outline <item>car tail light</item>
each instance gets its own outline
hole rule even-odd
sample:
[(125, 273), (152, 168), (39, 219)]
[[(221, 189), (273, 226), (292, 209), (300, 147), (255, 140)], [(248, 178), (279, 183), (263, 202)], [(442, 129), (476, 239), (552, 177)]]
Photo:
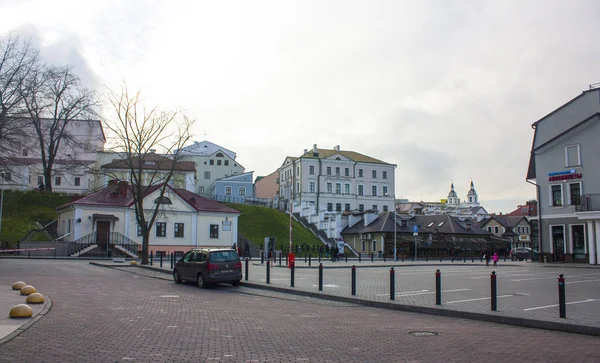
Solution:
[(216, 270), (218, 269), (218, 265), (214, 264), (208, 263), (207, 268), (208, 271)]
[(240, 269), (242, 268), (242, 264), (241, 262), (237, 262), (235, 266), (236, 269)]

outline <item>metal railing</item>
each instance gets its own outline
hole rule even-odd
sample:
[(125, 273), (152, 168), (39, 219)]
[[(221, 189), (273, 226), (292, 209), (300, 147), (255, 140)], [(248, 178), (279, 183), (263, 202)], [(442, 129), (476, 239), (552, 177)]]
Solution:
[(70, 242), (68, 248), (68, 255), (71, 256), (91, 246), (96, 245), (99, 251), (93, 254), (110, 256), (114, 254), (118, 254), (121, 252), (113, 246), (119, 246), (136, 256), (139, 250), (139, 244), (118, 232), (106, 232), (106, 234), (101, 236), (99, 241), (97, 232), (93, 232), (73, 242)]
[(600, 211), (600, 192), (595, 194), (586, 194), (581, 196), (578, 204), (576, 204), (576, 212), (585, 211)]

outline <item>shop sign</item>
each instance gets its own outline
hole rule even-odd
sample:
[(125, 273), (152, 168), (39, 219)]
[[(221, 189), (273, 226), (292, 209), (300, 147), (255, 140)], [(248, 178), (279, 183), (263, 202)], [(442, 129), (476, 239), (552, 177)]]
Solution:
[(549, 177), (549, 181), (559, 181), (577, 179), (581, 179), (582, 177), (582, 173), (573, 173), (575, 174), (557, 175), (551, 176)]

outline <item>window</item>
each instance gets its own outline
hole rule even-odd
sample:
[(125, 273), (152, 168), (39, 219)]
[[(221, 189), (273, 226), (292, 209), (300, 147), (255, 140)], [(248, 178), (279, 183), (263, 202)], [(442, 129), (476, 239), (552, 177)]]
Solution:
[(219, 238), (219, 228), (218, 224), (211, 224), (209, 227), (210, 234), (210, 238)]
[(526, 226), (526, 232), (524, 233), (529, 234), (530, 233), (529, 226)]
[(349, 168), (345, 168), (345, 173), (344, 174), (345, 176), (349, 176)]
[(142, 236), (143, 234), (142, 227), (139, 223), (137, 226), (137, 236)]
[(72, 232), (71, 231), (71, 219), (69, 219), (68, 222), (68, 233)]
[(359, 177), (363, 177), (363, 169), (359, 169)]
[(210, 179), (211, 177), (210, 178), (210, 173), (209, 171), (205, 171), (204, 174), (204, 179)]
[(231, 195), (232, 193), (232, 188), (230, 186), (226, 186), (228, 187), (225, 187), (225, 194), (227, 195)]
[(335, 170), (336, 175), (340, 175), (340, 167), (336, 167)]
[(497, 226), (494, 226), (494, 233), (497, 234), (499, 233), (499, 226), (495, 225)]
[(350, 211), (350, 205), (351, 204), (347, 203), (345, 205), (345, 211)]
[(388, 211), (388, 207), (389, 206), (385, 205), (383, 207), (383, 212), (387, 212)]
[(550, 196), (551, 202), (551, 206), (561, 206), (563, 205), (562, 196), (562, 185), (558, 184), (559, 185), (552, 185), (550, 186), (551, 190), (551, 198)]
[(364, 211), (364, 205), (363, 204), (359, 204), (359, 211), (362, 212)]
[(209, 165), (214, 165), (214, 160), (212, 159), (210, 160), (209, 161)]
[(228, 160), (224, 160), (224, 165), (227, 166), (229, 165), (229, 161)]
[(220, 153), (218, 153), (214, 156), (219, 157), (224, 157), (224, 155), (223, 154), (219, 152)]
[(245, 195), (246, 189), (245, 187), (240, 187), (239, 190), (239, 195)]
[(217, 164), (219, 167), (222, 163), (222, 160), (217, 160)]
[(362, 241), (362, 251), (363, 253), (366, 249), (366, 245), (365, 241)]
[(362, 185), (358, 185), (358, 195), (362, 196), (364, 193), (364, 186)]
[(570, 205), (578, 205), (580, 204), (581, 194), (581, 184), (579, 183), (570, 183), (569, 186)]
[(60, 186), (61, 184), (61, 179), (63, 178), (59, 177), (55, 177), (55, 184), (56, 186)]
[(184, 237), (184, 223), (174, 223), (174, 237)]
[(521, 226), (517, 226), (517, 234), (521, 234)]
[(12, 173), (8, 172), (4, 174), (4, 181), (9, 182), (13, 181), (12, 180)]
[(75, 177), (74, 180), (74, 185), (76, 186), (80, 186), (81, 182), (81, 178), (79, 177)]
[(327, 183), (327, 193), (332, 193), (332, 183)]
[(383, 186), (382, 188), (382, 192), (385, 197), (388, 193), (388, 188), (387, 186)]
[(39, 185), (43, 184), (44, 180), (44, 177), (42, 176), (38, 176), (37, 179), (37, 184)]
[(372, 178), (375, 179), (377, 178), (377, 172), (376, 170), (372, 170)]
[(24, 157), (28, 156), (28, 149), (23, 149), (22, 152), (22, 156), (26, 156)]
[(156, 204), (172, 204), (172, 201), (167, 197), (163, 196), (162, 198), (160, 197), (156, 198), (154, 202)]
[(350, 184), (347, 183), (343, 186), (345, 187), (344, 189), (344, 193), (346, 194), (350, 194), (351, 190), (350, 189)]
[(372, 187), (372, 196), (377, 196), (377, 187), (378, 186), (374, 185)]
[(331, 175), (331, 171), (332, 171), (331, 167), (327, 167), (326, 169), (327, 173), (327, 175)]
[(156, 225), (156, 237), (166, 237), (166, 222), (157, 222)]
[(374, 211), (378, 210), (377, 205), (372, 205), (372, 210), (376, 210)]
[(309, 192), (311, 193), (315, 193), (315, 182), (311, 181), (310, 183), (309, 181)]
[(200, 194), (204, 194), (204, 186), (200, 186), (199, 188), (199, 192)]
[(383, 179), (387, 179), (387, 171), (382, 171), (382, 177)]
[(581, 165), (580, 156), (580, 151), (579, 144), (575, 145), (565, 146), (566, 167), (570, 167), (577, 166)]
[(296, 175), (297, 175), (301, 174), (299, 172), (300, 169), (299, 168), (299, 165), (296, 170)]
[(488, 232), (492, 233), (492, 227), (490, 226), (487, 227)]
[(373, 252), (376, 251), (376, 240), (372, 240), (372, 250)]
[(314, 166), (310, 165), (312, 166), (309, 166), (309, 174), (314, 175)]
[(341, 194), (341, 183), (336, 183), (336, 194)]
[(331, 212), (332, 210), (333, 212), (333, 204), (331, 203), (327, 203), (327, 211)]
[(341, 208), (342, 204), (340, 203), (336, 203), (336, 212), (341, 212)]

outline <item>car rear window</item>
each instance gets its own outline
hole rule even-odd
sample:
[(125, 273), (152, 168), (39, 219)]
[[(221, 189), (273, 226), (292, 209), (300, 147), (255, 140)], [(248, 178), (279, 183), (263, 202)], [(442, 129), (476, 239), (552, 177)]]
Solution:
[(218, 262), (235, 261), (239, 260), (239, 257), (236, 251), (216, 251), (215, 252), (211, 252), (211, 256), (210, 258), (211, 262)]

